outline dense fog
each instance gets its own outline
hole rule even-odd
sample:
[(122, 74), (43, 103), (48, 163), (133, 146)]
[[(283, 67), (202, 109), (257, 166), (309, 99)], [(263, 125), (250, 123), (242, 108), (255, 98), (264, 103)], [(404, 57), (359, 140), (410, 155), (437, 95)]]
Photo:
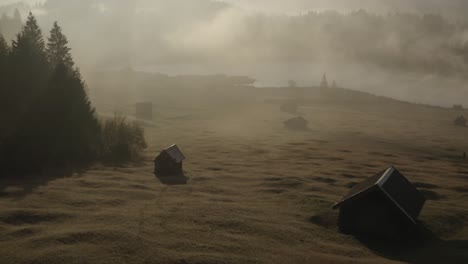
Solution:
[(465, 81), (468, 68), (468, 24), (461, 14), (468, 9), (466, 1), (341, 1), (303, 1), (245, 1), (241, 0), (223, 1), (198, 0), (150, 1), (91, 0), (79, 1), (47, 0), (16, 4), (12, 1), (3, 1), (1, 30), (7, 39), (12, 39), (19, 28), (14, 23), (14, 11), (17, 7), (23, 20), (31, 10), (43, 28), (51, 28), (53, 21), (58, 21), (69, 39), (75, 60), (85, 75), (98, 70), (131, 69), (170, 74), (215, 74), (244, 75), (256, 78), (256, 86), (285, 86), (288, 80), (293, 79), (301, 86), (316, 86), (325, 72), (336, 80), (340, 86), (416, 102), (446, 105), (463, 102), (467, 97)]

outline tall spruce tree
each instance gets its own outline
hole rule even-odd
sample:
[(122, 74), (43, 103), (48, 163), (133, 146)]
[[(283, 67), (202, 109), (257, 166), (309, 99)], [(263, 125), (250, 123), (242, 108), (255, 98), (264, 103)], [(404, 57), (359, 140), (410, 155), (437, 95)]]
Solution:
[[(11, 53), (11, 65), (14, 76), (10, 77), (13, 79), (19, 97), (31, 97), (32, 93), (36, 93), (45, 85), (48, 78), (49, 66), (45, 50), (45, 45), (41, 30), (34, 16), (30, 12), (26, 23), (21, 32), (16, 37), (12, 44)], [(28, 99), (22, 103), (29, 103)], [(29, 76), (26, 79), (25, 76)]]
[(48, 113), (50, 121), (48, 128), (54, 136), (53, 140), (48, 143), (48, 157), (53, 166), (69, 166), (80, 165), (93, 160), (97, 157), (99, 144), (100, 130), (99, 124), (85, 90), (85, 85), (78, 70), (72, 69), (63, 63), (58, 63), (55, 68), (50, 79), (45, 98), (41, 112)]
[(60, 64), (62, 64), (69, 68), (73, 68), (74, 64), (72, 57), (70, 53), (71, 49), (68, 46), (68, 40), (66, 36), (62, 32), (61, 27), (55, 21), (53, 27), (50, 32), (50, 36), (48, 38), (48, 42), (46, 51), (49, 61), (53, 67), (55, 67)]
[(19, 11), (15, 10), (15, 15), (14, 17), (10, 17), (5, 13), (2, 14), (0, 18), (0, 31), (2, 31), (2, 33), (5, 39), (9, 42), (13, 39), (18, 32), (21, 31), (23, 24)]
[(14, 41), (10, 50), (4, 41), (0, 41), (0, 63), (3, 59), (5, 54), (8, 61), (8, 100), (6, 105), (0, 105), (0, 109), (8, 113), (9, 119), (7, 123), (10, 129), (2, 130), (0, 141), (0, 175), (2, 169), (15, 170), (20, 173), (36, 172), (49, 167), (75, 167), (94, 160), (98, 157), (100, 148), (100, 126), (85, 90), (85, 85), (79, 72), (74, 66), (67, 39), (56, 22), (54, 23), (46, 50), (41, 31), (34, 16), (30, 14), (25, 25)]
[(18, 9), (19, 8), (15, 8), (14, 14), (13, 16), (13, 20), (17, 21), (15, 22), (20, 22), (21, 24), (22, 20), (21, 15)]
[[(7, 62), (9, 54), (9, 47), (4, 37), (0, 31), (0, 81), (4, 79), (6, 73), (5, 70), (7, 66)], [(1, 86), (0, 88), (1, 90)]]
[(47, 83), (49, 72), (49, 65), (45, 50), (45, 44), (42, 32), (34, 16), (30, 13), (23, 29), (12, 43), (11, 54), (11, 61), (10, 65), (12, 74), (11, 78), (14, 91), (12, 100), (19, 100), (15, 102), (15, 107), (19, 107), (18, 112), (26, 111), (31, 108), (31, 104), (40, 99), (39, 96)]
[(5, 118), (7, 114), (5, 107), (8, 99), (8, 92), (9, 86), (7, 83), (7, 79), (9, 75), (8, 71), (8, 67), (9, 47), (6, 42), (2, 34), (0, 32), (0, 145), (2, 140), (5, 129), (4, 128), (6, 122)]
[(47, 88), (50, 72), (45, 49), (45, 45), (41, 30), (34, 16), (30, 13), (25, 25), (12, 44), (9, 60), (9, 74), (8, 78), (9, 90), (7, 103), (4, 107), (9, 114), (8, 121), (8, 128), (2, 148), (4, 155), (7, 160), (6, 164), (13, 168), (24, 168), (24, 162), (30, 170), (35, 170), (41, 167), (42, 158), (46, 157), (45, 152), (47, 139), (51, 136), (50, 131), (47, 131), (47, 124), (51, 122), (47, 118), (47, 113), (41, 112), (39, 107), (44, 97), (44, 92)]
[(44, 41), (41, 30), (38, 24), (36, 18), (30, 12), (26, 22), (26, 23), (22, 31), (17, 35), (17, 39), (13, 43), (13, 51), (18, 50), (22, 50), (20, 49), (26, 47), (31, 49), (31, 50), (41, 54), (44, 53), (45, 47)]
[(327, 74), (325, 73), (322, 78), (320, 85), (321, 88), (329, 88), (329, 82), (328, 84)]

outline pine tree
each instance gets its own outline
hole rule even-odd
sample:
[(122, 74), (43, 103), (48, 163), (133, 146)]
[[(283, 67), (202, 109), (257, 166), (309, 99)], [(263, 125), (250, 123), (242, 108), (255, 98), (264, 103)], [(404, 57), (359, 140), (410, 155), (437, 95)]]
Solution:
[(15, 22), (19, 22), (22, 23), (22, 18), (20, 13), (18, 9), (16, 8), (14, 12), (13, 18)]
[(45, 157), (43, 150), (48, 147), (43, 143), (51, 136), (42, 128), (46, 125), (41, 118), (48, 113), (41, 113), (39, 107), (40, 103), (44, 98), (44, 91), (46, 90), (50, 73), (46, 55), (44, 41), (41, 30), (34, 16), (30, 13), (26, 23), (22, 30), (16, 37), (12, 44), (8, 66), (9, 70), (8, 83), (8, 99), (7, 103), (4, 107), (9, 114), (8, 129), (2, 148), (8, 159), (6, 163), (13, 168), (21, 168), (21, 162), (27, 163), (30, 169), (40, 167), (41, 157)]
[(6, 42), (2, 34), (0, 32), (0, 142), (4, 131), (3, 127), (5, 119), (4, 118), (7, 114), (4, 108), (8, 99), (8, 91), (9, 87), (7, 84), (8, 73), (7, 71), (8, 67), (9, 47)]
[(6, 22), (7, 24), (9, 20), (9, 17), (5, 14), (7, 13), (2, 13), (1, 17), (0, 18), (0, 27), (3, 26), (5, 26)]
[(4, 90), (6, 89), (5, 85), (6, 79), (8, 75), (7, 71), (7, 66), (9, 54), (9, 47), (4, 38), (2, 34), (0, 32), (0, 105), (4, 95)]
[[(13, 76), (11, 76), (15, 89), (16, 96), (24, 98), (29, 96), (35, 96), (31, 93), (39, 93), (41, 88), (46, 85), (49, 72), (49, 63), (48, 65), (45, 49), (45, 45), (41, 30), (38, 25), (37, 21), (34, 16), (30, 13), (27, 21), (21, 32), (16, 37), (12, 44), (11, 51), (11, 61), (10, 65)], [(21, 103), (30, 103), (25, 101)]]
[[(6, 66), (7, 59), (9, 52), (9, 47), (3, 35), (0, 32), (0, 67), (5, 66)], [(0, 72), (1, 75), (3, 73), (1, 72)], [(2, 68), (0, 68), (0, 69), (4, 69)]]
[[(53, 72), (49, 83), (44, 101), (42, 103), (41, 112), (47, 113), (48, 117), (45, 121), (46, 127), (45, 131), (54, 135), (53, 139), (48, 144), (48, 159), (54, 161), (56, 166), (73, 165), (77, 165), (88, 162), (96, 158), (99, 144), (99, 124), (85, 90), (85, 85), (78, 70), (71, 69), (62, 63), (59, 63)], [(60, 119), (60, 123), (55, 121)]]
[(327, 78), (327, 76), (325, 73), (322, 78), (322, 80), (320, 86), (322, 88), (328, 88), (329, 86)]
[(66, 36), (62, 32), (61, 27), (55, 21), (53, 27), (50, 32), (50, 36), (48, 39), (47, 50), (47, 54), (49, 61), (54, 68), (59, 64), (62, 64), (70, 69), (73, 68), (74, 64), (70, 51), (71, 50), (68, 46), (68, 40)]
[(3, 36), (8, 42), (13, 39), (18, 32), (21, 31), (23, 25), (22, 21), (21, 16), (17, 10), (16, 9), (15, 15), (14, 17), (10, 17), (5, 13), (4, 12), (0, 18), (0, 31), (2, 31), (3, 35)]
[(13, 45), (12, 49), (14, 53), (24, 48), (29, 49), (28, 52), (34, 52), (41, 56), (44, 54), (45, 46), (44, 41), (40, 27), (38, 25), (36, 18), (30, 12), (27, 21), (22, 31), (17, 35), (17, 39), (13, 41)]

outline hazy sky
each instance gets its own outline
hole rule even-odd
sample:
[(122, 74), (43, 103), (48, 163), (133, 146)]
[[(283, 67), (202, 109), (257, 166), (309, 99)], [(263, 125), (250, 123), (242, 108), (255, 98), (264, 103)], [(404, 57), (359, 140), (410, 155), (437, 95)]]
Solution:
[[(305, 12), (309, 10), (320, 9), (332, 9), (349, 10), (363, 8), (378, 11), (416, 11), (442, 13), (452, 12), (456, 14), (462, 14), (468, 11), (468, 0), (223, 0), (226, 2), (233, 3), (246, 9), (252, 9), (264, 12), (273, 12), (277, 13), (284, 12), (292, 13)], [(20, 1), (18, 0), (0, 0), (0, 4), (6, 4)], [(22, 0), (31, 3), (45, 0)], [(76, 0), (62, 0), (65, 1), (78, 1)], [(197, 0), (186, 0), (196, 2)]]
[(324, 9), (338, 9), (343, 11), (357, 9), (366, 9), (384, 12), (403, 11), (441, 13), (464, 14), (468, 9), (468, 1), (464, 0), (226, 0), (226, 2), (230, 2), (249, 9), (255, 9), (260, 11), (275, 12), (293, 12), (291, 13), (305, 12), (309, 10)]

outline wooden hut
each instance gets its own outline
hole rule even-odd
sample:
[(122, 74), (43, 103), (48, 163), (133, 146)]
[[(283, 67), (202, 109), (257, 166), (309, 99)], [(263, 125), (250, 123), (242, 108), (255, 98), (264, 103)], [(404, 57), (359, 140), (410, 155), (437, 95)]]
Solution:
[(183, 174), (183, 162), (185, 159), (184, 155), (178, 147), (177, 145), (173, 145), (163, 150), (162, 150), (158, 157), (156, 157), (154, 161), (155, 165), (155, 174), (164, 176), (179, 175)]
[(307, 121), (304, 117), (300, 116), (288, 120), (284, 122), (285, 127), (290, 129), (293, 130), (307, 130), (308, 126), (308, 122)]
[(148, 120), (153, 120), (153, 104), (150, 102), (143, 102), (141, 103), (137, 103), (136, 106), (136, 117), (137, 119)]
[(453, 107), (454, 110), (464, 110), (464, 109), (463, 105), (459, 104), (454, 104)]
[(467, 119), (462, 115), (460, 116), (456, 119), (455, 118), (454, 125), (456, 126), (460, 126), (465, 127), (467, 124)]
[(357, 185), (345, 196), (337, 203), (332, 207), (340, 210), (338, 223), (339, 227), (342, 232), (356, 235), (364, 235), (373, 237), (394, 238), (402, 237), (410, 231), (415, 229), (417, 223), (417, 219), (423, 207), (426, 199), (396, 168), (392, 167), (368, 179)]

